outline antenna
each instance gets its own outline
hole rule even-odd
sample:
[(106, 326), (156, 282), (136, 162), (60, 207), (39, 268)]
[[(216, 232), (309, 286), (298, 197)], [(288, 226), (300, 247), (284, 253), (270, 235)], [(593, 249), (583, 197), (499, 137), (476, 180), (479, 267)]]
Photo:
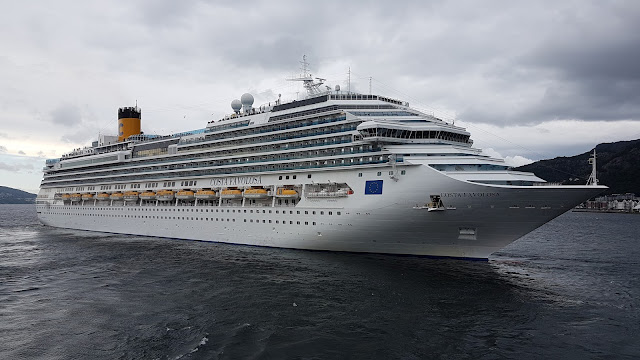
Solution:
[(349, 65), (348, 72), (348, 93), (350, 93), (350, 80), (351, 74), (350, 67)]
[(324, 83), (325, 79), (319, 78), (315, 78), (319, 82), (315, 82), (313, 77), (308, 68), (309, 64), (306, 60), (306, 55), (303, 55), (303, 60), (299, 63), (301, 63), (301, 68), (302, 74), (297, 78), (291, 78), (286, 80), (291, 81), (302, 81), (304, 87), (307, 91), (308, 95), (311, 96), (316, 95), (321, 93), (320, 86)]
[(592, 171), (586, 185), (598, 186), (598, 180), (596, 174), (596, 149), (594, 148), (593, 152), (592, 157), (589, 158), (589, 162), (592, 166)]
[(372, 78), (370, 75), (369, 80), (369, 95), (373, 94), (372, 93)]

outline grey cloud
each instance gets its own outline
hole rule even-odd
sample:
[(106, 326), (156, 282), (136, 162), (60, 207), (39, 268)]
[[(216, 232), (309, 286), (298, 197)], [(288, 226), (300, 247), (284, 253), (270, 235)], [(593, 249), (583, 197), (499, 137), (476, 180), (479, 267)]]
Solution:
[(51, 119), (54, 123), (69, 126), (79, 125), (82, 121), (82, 117), (80, 111), (77, 107), (73, 105), (66, 104), (59, 106), (50, 112)]
[(3, 170), (12, 172), (16, 172), (24, 170), (34, 170), (35, 168), (33, 164), (27, 163), (25, 162), (10, 164), (4, 162), (0, 162), (0, 170)]
[(24, 151), (20, 150), (19, 149), (18, 154), (22, 155), (26, 155), (26, 153)]
[(86, 127), (88, 128), (80, 128), (80, 130), (73, 133), (66, 134), (61, 137), (61, 140), (67, 143), (75, 143), (73, 144), (81, 143), (86, 143), (92, 141), (96, 137), (96, 133), (95, 129)]
[(0, 153), (4, 153), (8, 152), (7, 148), (4, 146), (0, 145)]

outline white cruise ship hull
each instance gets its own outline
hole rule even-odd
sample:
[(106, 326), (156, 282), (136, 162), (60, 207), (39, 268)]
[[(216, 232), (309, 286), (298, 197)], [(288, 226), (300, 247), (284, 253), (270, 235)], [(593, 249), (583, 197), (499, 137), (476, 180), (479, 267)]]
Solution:
[[(299, 181), (281, 180), (282, 176), (267, 174), (255, 176), (261, 183), (252, 185), (280, 187), (289, 185), (304, 186), (313, 182), (306, 176), (312, 174), (314, 182), (347, 183), (353, 190), (353, 195), (331, 198), (302, 196), (295, 206), (285, 206), (272, 201), (264, 201), (257, 206), (238, 201), (225, 205), (221, 202), (181, 206), (174, 203), (148, 202), (142, 205), (110, 206), (65, 202), (53, 199), (55, 191), (42, 189), (37, 206), (39, 220), (46, 225), (63, 228), (149, 236), (297, 249), (417, 255), (486, 259), (489, 255), (604, 190), (605, 186), (516, 186), (479, 184), (455, 179), (425, 165), (408, 164), (397, 167), (395, 179), (388, 175), (393, 169), (390, 165), (346, 170), (325, 170), (321, 172), (297, 173)], [(436, 211), (429, 211), (428, 204), (432, 195), (439, 195), (444, 205)], [(367, 189), (367, 181), (381, 181), (379, 189)], [(214, 184), (221, 179), (212, 177), (204, 180)]]

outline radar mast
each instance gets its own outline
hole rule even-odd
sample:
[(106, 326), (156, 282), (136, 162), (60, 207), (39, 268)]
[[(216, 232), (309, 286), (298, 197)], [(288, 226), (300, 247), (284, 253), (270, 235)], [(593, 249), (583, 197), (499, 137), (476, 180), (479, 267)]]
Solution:
[[(321, 93), (320, 87), (326, 79), (316, 77), (315, 79), (309, 70), (309, 64), (306, 59), (306, 55), (303, 55), (302, 61), (300, 62), (301, 66), (300, 70), (303, 71), (299, 77), (287, 79), (289, 81), (302, 81), (303, 85), (306, 90), (309, 98), (310, 97)], [(317, 82), (314, 80), (318, 80)]]
[(594, 148), (593, 152), (592, 157), (589, 158), (589, 162), (592, 166), (592, 171), (586, 185), (598, 186), (598, 180), (596, 174), (596, 149)]

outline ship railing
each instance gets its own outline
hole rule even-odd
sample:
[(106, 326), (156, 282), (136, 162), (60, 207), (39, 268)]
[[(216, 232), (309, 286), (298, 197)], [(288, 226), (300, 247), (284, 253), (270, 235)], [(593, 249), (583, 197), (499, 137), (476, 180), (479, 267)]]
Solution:
[[(168, 170), (194, 169), (215, 166), (227, 166), (231, 165), (236, 166), (251, 165), (259, 163), (263, 163), (277, 161), (285, 161), (305, 159), (309, 159), (309, 161), (326, 161), (324, 160), (313, 160), (319, 158), (316, 156), (311, 156), (301, 155), (297, 156), (282, 156), (278, 158), (262, 160), (262, 159), (238, 162), (234, 162), (211, 164), (183, 164), (178, 168), (171, 168), (171, 167), (159, 169), (151, 169), (135, 168), (131, 169), (126, 173), (147, 173)], [(352, 150), (341, 152), (334, 152), (323, 154), (321, 156), (326, 157), (359, 154), (363, 154), (380, 152), (382, 150), (379, 146), (375, 148), (364, 148), (361, 150)], [(112, 172), (114, 169), (103, 170), (107, 172)], [(70, 177), (77, 176), (72, 174), (73, 175), (65, 175)], [(194, 158), (193, 160), (199, 160)]]
[[(368, 159), (342, 163), (342, 162), (322, 164), (304, 165), (290, 165), (274, 168), (269, 168), (267, 164), (257, 169), (249, 167), (241, 168), (236, 171), (229, 171), (228, 168), (224, 169), (219, 169), (200, 171), (192, 173), (188, 172), (154, 176), (151, 178), (144, 176), (133, 177), (129, 176), (121, 176), (117, 178), (109, 179), (113, 182), (132, 181), (153, 181), (165, 179), (173, 179), (177, 177), (191, 177), (219, 175), (230, 175), (250, 173), (260, 173), (278, 171), (315, 169), (343, 167), (362, 165), (372, 165), (388, 163), (385, 155), (382, 160), (378, 158), (370, 160)], [(80, 182), (89, 184), (105, 182), (105, 178), (96, 178), (92, 179), (87, 179), (57, 183), (56, 186), (63, 186), (72, 185)], [(43, 185), (46, 185), (43, 181)]]
[[(304, 127), (342, 121), (346, 120), (346, 116), (339, 116), (337, 117), (332, 117), (324, 119), (311, 121), (311, 124), (304, 124), (304, 120), (299, 120), (289, 123), (278, 124), (268, 123), (260, 127), (249, 129), (218, 134), (207, 134), (205, 138), (201, 139), (187, 139), (181, 140), (179, 144), (193, 144), (208, 141), (222, 140), (242, 136), (257, 135), (277, 131), (289, 130)], [(205, 133), (216, 131), (214, 130), (210, 131), (205, 131)], [(234, 128), (224, 130), (236, 130)]]
[(557, 186), (564, 185), (560, 182), (534, 182), (533, 181), (532, 186)]

